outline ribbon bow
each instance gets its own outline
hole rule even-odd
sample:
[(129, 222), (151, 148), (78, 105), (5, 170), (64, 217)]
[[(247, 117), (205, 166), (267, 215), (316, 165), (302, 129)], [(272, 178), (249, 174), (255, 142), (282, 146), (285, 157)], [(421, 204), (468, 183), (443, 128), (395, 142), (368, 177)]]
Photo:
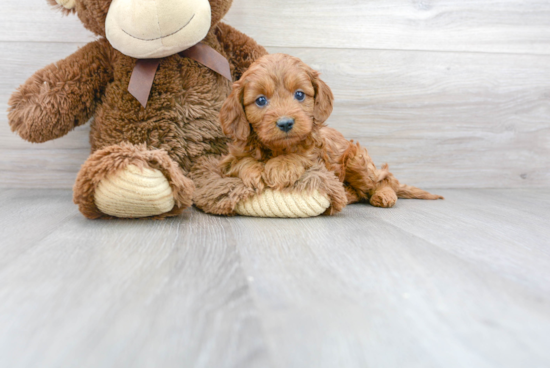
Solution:
[[(156, 73), (162, 59), (138, 59), (135, 66), (130, 79), (128, 90), (141, 104), (145, 108), (146, 108)], [(189, 58), (209, 68), (231, 81), (232, 79), (229, 62), (225, 57), (209, 46), (203, 43), (200, 43), (192, 47), (179, 53), (180, 56)]]

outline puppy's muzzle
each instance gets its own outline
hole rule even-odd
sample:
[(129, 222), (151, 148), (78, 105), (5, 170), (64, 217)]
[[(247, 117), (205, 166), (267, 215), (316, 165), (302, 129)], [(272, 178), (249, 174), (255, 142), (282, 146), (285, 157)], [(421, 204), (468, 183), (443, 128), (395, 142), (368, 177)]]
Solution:
[(293, 129), (295, 123), (295, 119), (286, 117), (282, 117), (284, 118), (280, 118), (277, 122), (277, 127), (282, 131), (286, 133)]

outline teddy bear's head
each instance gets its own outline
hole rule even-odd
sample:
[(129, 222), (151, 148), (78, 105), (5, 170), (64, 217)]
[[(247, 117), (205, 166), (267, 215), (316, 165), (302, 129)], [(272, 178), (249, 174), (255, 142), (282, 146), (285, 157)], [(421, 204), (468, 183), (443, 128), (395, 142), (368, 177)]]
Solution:
[(169, 56), (182, 51), (200, 42), (207, 34), (211, 28), (218, 24), (228, 11), (231, 6), (233, 0), (47, 0), (50, 4), (60, 6), (67, 13), (76, 12), (86, 28), (100, 36), (105, 36), (114, 48), (126, 55), (136, 58), (159, 58)]

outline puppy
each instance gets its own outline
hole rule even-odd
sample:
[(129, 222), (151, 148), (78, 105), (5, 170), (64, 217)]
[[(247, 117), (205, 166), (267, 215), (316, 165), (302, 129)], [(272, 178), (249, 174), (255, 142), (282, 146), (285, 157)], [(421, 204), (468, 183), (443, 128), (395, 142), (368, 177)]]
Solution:
[(332, 113), (334, 97), (329, 87), (319, 78), (319, 74), (299, 59), (285, 54), (274, 54), (265, 56), (252, 65), (234, 85), (231, 93), (221, 109), (220, 120), (223, 131), (231, 140), (229, 144), (229, 154), (216, 163), (212, 161), (202, 164), (201, 175), (196, 175), (204, 181), (197, 183), (196, 205), (207, 212), (221, 214), (233, 214), (236, 203), (268, 188), (275, 190), (318, 191), (329, 196), (332, 205), (325, 214), (335, 214), (348, 204), (364, 200), (377, 207), (393, 207), (398, 198), (443, 199), (442, 197), (408, 185), (400, 184), (388, 170), (387, 164), (380, 170), (376, 168), (366, 149), (351, 141), (346, 140), (340, 132), (326, 126), (325, 122)]

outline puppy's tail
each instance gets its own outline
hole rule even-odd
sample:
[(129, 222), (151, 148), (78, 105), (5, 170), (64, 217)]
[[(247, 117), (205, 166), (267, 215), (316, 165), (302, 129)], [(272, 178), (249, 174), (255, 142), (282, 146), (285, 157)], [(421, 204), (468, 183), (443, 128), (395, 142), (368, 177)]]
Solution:
[(413, 199), (418, 199), (433, 200), (444, 199), (444, 197), (439, 195), (432, 194), (428, 192), (416, 187), (403, 184), (399, 184), (395, 190), (398, 198)]
[(420, 199), (431, 200), (444, 199), (444, 197), (437, 195), (432, 194), (426, 191), (416, 187), (400, 183), (393, 175), (389, 170), (388, 164), (386, 162), (382, 167), (377, 173), (377, 183), (381, 183), (385, 182), (390, 184), (389, 185), (395, 192), (398, 198), (411, 199)]

